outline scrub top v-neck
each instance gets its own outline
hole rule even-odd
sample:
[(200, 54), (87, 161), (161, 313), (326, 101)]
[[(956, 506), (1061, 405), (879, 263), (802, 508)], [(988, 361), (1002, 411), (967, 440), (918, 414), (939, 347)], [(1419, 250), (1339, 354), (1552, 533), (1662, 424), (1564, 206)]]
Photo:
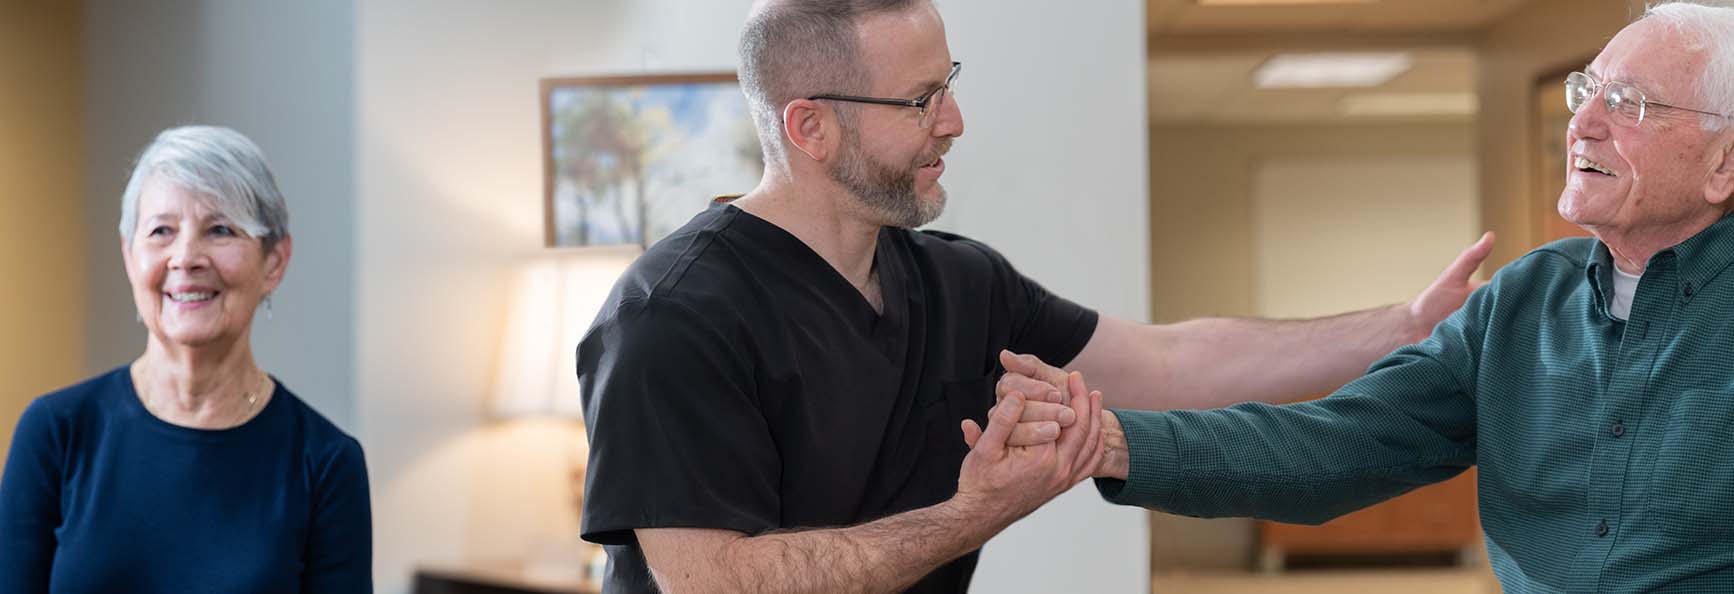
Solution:
[[(997, 352), (1006, 347), (1062, 366), (1076, 356), (1096, 329), (1096, 313), (1049, 293), (983, 244), (948, 233), (886, 228), (879, 233), (874, 264), (881, 287), (883, 311), (876, 311), (859, 290), (794, 235), (738, 208), (719, 202), (649, 250), (622, 276), (578, 349), (578, 375), (583, 391), (590, 450), (582, 529), (585, 538), (608, 546), (605, 592), (656, 592), (632, 530), (652, 528), (714, 528), (758, 535), (772, 530), (847, 526), (938, 503), (954, 495), (966, 450), (958, 424), (967, 417), (984, 424), (998, 375)], [(925, 576), (909, 592), (965, 592), (977, 558), (974, 552)]]

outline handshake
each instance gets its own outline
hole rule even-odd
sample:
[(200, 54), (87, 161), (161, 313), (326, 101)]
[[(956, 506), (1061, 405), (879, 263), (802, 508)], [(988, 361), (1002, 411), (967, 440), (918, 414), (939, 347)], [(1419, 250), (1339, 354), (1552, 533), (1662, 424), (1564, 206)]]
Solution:
[(963, 438), (971, 450), (962, 464), (955, 502), (1005, 525), (1016, 521), (1088, 477), (1126, 479), (1128, 468), (1127, 444), (1116, 416), (1102, 408), (1102, 393), (1089, 390), (1080, 372), (1067, 373), (1032, 356), (1002, 351), (999, 359), (1007, 372), (996, 385), (997, 404), (990, 410), (987, 428), (971, 420), (962, 421)]

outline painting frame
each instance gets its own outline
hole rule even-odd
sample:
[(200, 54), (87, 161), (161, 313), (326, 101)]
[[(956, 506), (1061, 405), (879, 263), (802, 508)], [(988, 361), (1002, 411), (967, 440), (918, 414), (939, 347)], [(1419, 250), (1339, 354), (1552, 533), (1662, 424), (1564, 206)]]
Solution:
[[(747, 114), (745, 97), (740, 93), (738, 75), (733, 72), (689, 72), (685, 73), (545, 77), (538, 81), (541, 118), (543, 186), (543, 244), (551, 248), (587, 247), (606, 245), (637, 245), (646, 248), (661, 237), (647, 212), (652, 197), (639, 193), (638, 241), (573, 242), (569, 228), (563, 239), (562, 220), (558, 216), (564, 200), (587, 201), (590, 197), (574, 195), (569, 186), (562, 196), (563, 170), (557, 160), (566, 139), (559, 137), (561, 131), (556, 111), (565, 107), (556, 104), (560, 93), (587, 93), (634, 97), (660, 91), (704, 88), (707, 93), (729, 90), (706, 100), (725, 101), (738, 100), (741, 120), (737, 122), (722, 121), (716, 125), (735, 125), (751, 131), (751, 120)], [(705, 187), (706, 197), (743, 192), (751, 188), (730, 187)], [(751, 136), (753, 158), (757, 160), (757, 170), (750, 172), (755, 182), (763, 167), (762, 156), (758, 152), (756, 134)], [(585, 228), (593, 223), (579, 214), (578, 225)], [(743, 145), (738, 152), (743, 159), (747, 151)], [(731, 173), (749, 172), (751, 166)]]

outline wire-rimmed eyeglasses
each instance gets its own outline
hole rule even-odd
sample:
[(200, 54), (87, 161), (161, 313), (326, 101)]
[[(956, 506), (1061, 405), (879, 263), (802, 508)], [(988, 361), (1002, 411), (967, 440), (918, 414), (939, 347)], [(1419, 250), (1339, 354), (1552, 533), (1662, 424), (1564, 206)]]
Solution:
[(1567, 108), (1575, 114), (1600, 92), (1608, 112), (1614, 116), (1615, 121), (1627, 126), (1638, 126), (1644, 119), (1652, 106), (1730, 119), (1734, 116), (1668, 104), (1647, 99), (1644, 92), (1631, 84), (1618, 81), (1601, 81), (1583, 72), (1574, 72), (1565, 77)]
[(944, 83), (915, 99), (901, 99), (829, 94), (821, 94), (808, 97), (809, 100), (827, 100), (907, 107), (919, 109), (918, 126), (925, 130), (933, 120), (933, 115), (942, 110), (947, 95), (952, 94), (952, 88), (961, 70), (961, 62), (952, 62), (950, 71)]

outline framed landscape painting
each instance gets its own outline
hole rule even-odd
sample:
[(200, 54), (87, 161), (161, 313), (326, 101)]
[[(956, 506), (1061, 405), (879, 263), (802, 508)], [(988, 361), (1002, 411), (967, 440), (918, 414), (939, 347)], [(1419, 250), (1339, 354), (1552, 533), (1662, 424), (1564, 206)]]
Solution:
[(734, 74), (696, 74), (542, 79), (541, 86), (544, 167), (545, 235), (549, 247), (636, 244), (648, 246), (681, 226), (718, 196), (748, 192), (758, 183), (764, 164), (745, 100)]

